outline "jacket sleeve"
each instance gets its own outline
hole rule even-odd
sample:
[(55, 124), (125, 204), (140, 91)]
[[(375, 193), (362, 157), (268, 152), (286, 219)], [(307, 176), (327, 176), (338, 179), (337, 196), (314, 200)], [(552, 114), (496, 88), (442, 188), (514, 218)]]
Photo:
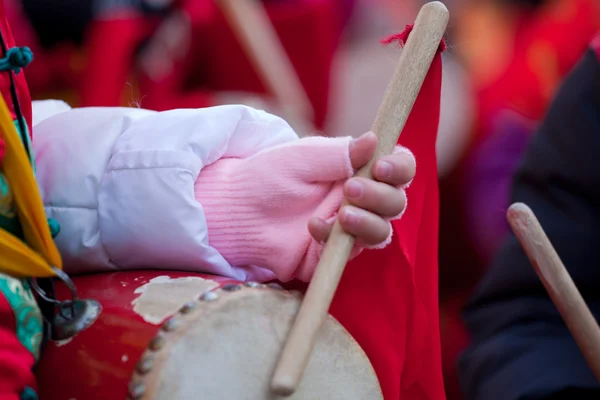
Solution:
[(122, 269), (156, 266), (205, 272), (241, 280), (252, 279), (256, 280), (271, 279), (273, 274), (266, 269), (248, 266), (231, 266), (220, 253), (209, 244), (206, 218), (203, 207), (196, 199), (194, 185), (203, 168), (223, 158), (244, 158), (269, 147), (298, 139), (297, 135), (285, 121), (273, 115), (247, 107), (235, 105), (196, 109), (180, 109), (155, 114), (137, 121), (122, 134), (114, 148), (99, 190), (99, 210), (100, 230), (103, 244), (110, 254), (112, 261)]
[(71, 107), (65, 102), (61, 100), (56, 100), (50, 99), (48, 100), (38, 100), (32, 102), (32, 124), (34, 127), (42, 121), (60, 113), (65, 112), (71, 110)]
[(42, 121), (36, 127), (35, 149), (38, 159), (38, 181), (48, 216), (60, 222), (61, 231), (56, 240), (68, 272), (77, 273), (111, 269), (156, 268), (185, 269), (217, 274), (243, 280), (253, 273), (260, 278), (260, 274), (251, 267), (235, 269), (209, 244), (205, 215), (201, 204), (194, 198), (194, 185), (202, 168), (222, 158), (244, 158), (270, 146), (299, 139), (293, 131), (281, 118), (244, 106), (223, 106), (201, 109), (182, 109), (160, 112), (126, 108), (83, 108), (57, 114)]
[[(561, 398), (557, 393), (575, 389), (598, 399), (600, 388), (567, 329), (517, 241), (511, 233), (463, 313), (473, 341), (461, 358), (459, 368), (464, 392), (468, 400), (529, 400)], [(600, 170), (597, 159), (600, 148), (600, 66), (596, 54), (590, 50), (566, 79), (547, 115), (534, 138), (514, 179), (512, 201), (524, 202), (532, 208), (595, 316), (600, 317), (600, 269), (596, 265), (600, 255)], [(583, 393), (573, 398), (587, 399)]]

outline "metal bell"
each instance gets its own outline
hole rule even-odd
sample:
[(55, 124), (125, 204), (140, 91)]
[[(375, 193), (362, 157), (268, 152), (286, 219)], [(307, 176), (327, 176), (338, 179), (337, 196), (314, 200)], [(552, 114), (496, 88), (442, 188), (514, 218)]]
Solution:
[(76, 300), (62, 302), (59, 308), (59, 312), (56, 314), (52, 323), (52, 340), (57, 341), (65, 340), (71, 338), (80, 332), (92, 325), (96, 320), (101, 312), (101, 305), (96, 300), (90, 299), (74, 299)]
[[(67, 274), (61, 270), (53, 267), (57, 277), (66, 285), (72, 295), (70, 300), (59, 301), (54, 298), (52, 293), (48, 294), (34, 281), (32, 285), (40, 297), (47, 303), (52, 306), (53, 311), (49, 321), (51, 328), (51, 339), (55, 341), (60, 341), (69, 339), (90, 326), (96, 321), (102, 310), (100, 303), (92, 299), (79, 299), (75, 285)], [(53, 291), (52, 286), (49, 290)]]

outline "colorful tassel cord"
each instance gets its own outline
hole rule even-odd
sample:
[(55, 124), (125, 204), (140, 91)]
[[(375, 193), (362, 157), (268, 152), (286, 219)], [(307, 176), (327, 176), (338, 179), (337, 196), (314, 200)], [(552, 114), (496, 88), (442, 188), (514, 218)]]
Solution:
[(52, 267), (62, 269), (62, 260), (52, 238), (35, 179), (33, 170), (28, 157), (14, 125), (6, 104), (0, 95), (0, 135), (4, 141), (5, 153), (2, 165), (3, 172), (11, 188), (19, 217), (23, 230), (25, 242), (0, 228), (0, 273), (22, 278), (36, 277), (41, 278), (56, 276)]

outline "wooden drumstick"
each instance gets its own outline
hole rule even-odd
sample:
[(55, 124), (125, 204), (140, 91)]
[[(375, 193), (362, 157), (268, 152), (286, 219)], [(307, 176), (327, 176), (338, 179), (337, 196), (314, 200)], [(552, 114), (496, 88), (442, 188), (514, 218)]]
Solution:
[(550, 296), (596, 377), (600, 382), (600, 328), (555, 250), (536, 217), (529, 207), (521, 203), (515, 203), (508, 209), (507, 218), (512, 229), (532, 264), (534, 269)]
[[(372, 160), (355, 175), (372, 179), (371, 170), (374, 160), (383, 155), (392, 153), (412, 108), (445, 32), (449, 17), (448, 10), (441, 2), (436, 1), (425, 4), (421, 9), (417, 17), (412, 31), (399, 58), (394, 74), (385, 94), (371, 129), (378, 137), (378, 147)], [(328, 313), (329, 308), (355, 241), (354, 237), (343, 230), (337, 221), (333, 228), (281, 355), (271, 383), (271, 388), (274, 393), (281, 396), (289, 396), (296, 390), (307, 364), (320, 328)], [(343, 202), (342, 207), (349, 203)]]
[(278, 36), (260, 0), (216, 0), (221, 9), (262, 81), (276, 98), (282, 108), (283, 116), (295, 128), (313, 129), (308, 126), (313, 117), (313, 110), (312, 105)]

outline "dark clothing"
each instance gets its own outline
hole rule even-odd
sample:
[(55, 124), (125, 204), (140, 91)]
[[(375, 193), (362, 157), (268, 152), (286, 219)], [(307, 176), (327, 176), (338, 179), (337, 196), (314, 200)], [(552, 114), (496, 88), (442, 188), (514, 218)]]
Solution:
[[(600, 387), (515, 237), (511, 234), (475, 292), (464, 313), (465, 319), (473, 342), (458, 362), (466, 400), (483, 400), (600, 399)], [(600, 317), (600, 269), (597, 265), (600, 257), (600, 64), (595, 52), (589, 50), (565, 81), (546, 117), (533, 139), (513, 182), (512, 201), (526, 203), (535, 213), (595, 316)]]
[(46, 48), (50, 48), (62, 42), (70, 42), (78, 45), (82, 44), (84, 35), (86, 28), (93, 18), (93, 0), (22, 0), (23, 9), (31, 22), (41, 45)]
[(66, 42), (82, 45), (84, 43), (86, 31), (91, 22), (109, 12), (120, 10), (134, 10), (145, 15), (162, 15), (170, 11), (175, 1), (148, 2), (147, 0), (22, 0), (23, 8), (32, 25), (41, 44), (45, 48), (51, 48), (61, 43)]

